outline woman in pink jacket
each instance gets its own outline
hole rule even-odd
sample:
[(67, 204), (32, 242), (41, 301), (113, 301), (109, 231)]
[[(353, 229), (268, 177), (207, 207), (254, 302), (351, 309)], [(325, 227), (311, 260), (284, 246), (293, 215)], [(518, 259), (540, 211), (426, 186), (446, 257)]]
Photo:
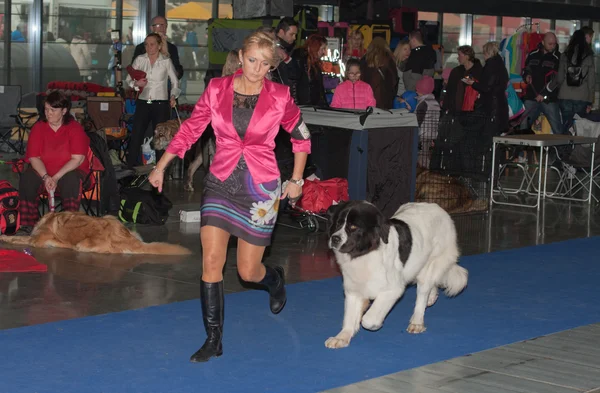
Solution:
[[(216, 139), (216, 154), (204, 182), (201, 225), (202, 261), (201, 302), (207, 338), (204, 344), (191, 358), (191, 362), (204, 362), (221, 355), (224, 313), (223, 269), (226, 261), (227, 246), (231, 235), (238, 237), (237, 256), (237, 270), (242, 280), (258, 283), (266, 287), (270, 295), (270, 309), (276, 315), (286, 304), (286, 295), (283, 268), (262, 265), (265, 247), (270, 244), (281, 198), (289, 198), (293, 204), (301, 197), (305, 164), (311, 147), (310, 133), (302, 119), (300, 110), (294, 103), (287, 86), (269, 81), (264, 76), (277, 65), (275, 41), (265, 33), (255, 32), (246, 38), (239, 54), (241, 69), (231, 76), (212, 79), (197, 103), (190, 119), (184, 122), (151, 174), (149, 179), (152, 185), (162, 191), (164, 170), (175, 156), (183, 158), (185, 153), (200, 137), (211, 121)], [(294, 155), (293, 175), (282, 194), (280, 175), (274, 153), (275, 142), (280, 126), (290, 133)]]
[(363, 110), (370, 106), (375, 107), (376, 103), (372, 89), (370, 85), (360, 80), (361, 73), (360, 68), (360, 63), (357, 59), (351, 58), (346, 62), (346, 72), (347, 80), (337, 86), (330, 106), (334, 108), (355, 109)]

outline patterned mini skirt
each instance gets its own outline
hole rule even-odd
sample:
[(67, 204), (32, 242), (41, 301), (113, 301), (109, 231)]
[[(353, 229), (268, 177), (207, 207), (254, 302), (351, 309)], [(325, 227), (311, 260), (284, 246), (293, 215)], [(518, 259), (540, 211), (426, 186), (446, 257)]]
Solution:
[(281, 191), (281, 182), (279, 178), (265, 183), (255, 184), (243, 156), (231, 175), (223, 182), (210, 172), (204, 179), (203, 200), (201, 211), (201, 226), (214, 226), (220, 228), (241, 239), (251, 244), (259, 246), (267, 246), (271, 244), (272, 233), (276, 222), (279, 208)]

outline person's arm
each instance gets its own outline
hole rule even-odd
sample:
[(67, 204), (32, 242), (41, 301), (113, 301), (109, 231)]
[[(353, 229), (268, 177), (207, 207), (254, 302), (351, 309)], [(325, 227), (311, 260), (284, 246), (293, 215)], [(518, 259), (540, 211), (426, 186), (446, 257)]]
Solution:
[(563, 54), (559, 59), (559, 64), (556, 68), (556, 72), (553, 76), (551, 80), (545, 85), (541, 93), (542, 97), (552, 93), (555, 90), (560, 87), (564, 80), (566, 73), (566, 62), (564, 61), (566, 58)]
[(171, 60), (178, 79), (180, 79), (183, 77), (184, 71), (183, 67), (180, 63), (179, 54), (177, 48), (174, 44), (170, 43), (168, 43), (168, 47)]
[[(186, 152), (201, 136), (212, 119), (212, 114), (211, 109), (213, 104), (210, 98), (213, 90), (215, 89), (214, 84), (215, 78), (209, 84), (196, 104), (190, 118), (182, 123), (178, 132), (168, 146), (165, 152), (172, 153), (171, 160), (175, 155), (183, 159)], [(161, 165), (163, 162), (162, 158), (156, 166), (165, 169), (168, 161)]]
[[(284, 114), (282, 118), (281, 125), (285, 131), (290, 133), (292, 145), (292, 150), (294, 154), (294, 167), (292, 177), (293, 180), (302, 180), (308, 155), (311, 150), (311, 134), (302, 118), (300, 109), (296, 106), (287, 88), (287, 94), (285, 101), (287, 102)], [(281, 199), (289, 198), (293, 204), (302, 195), (302, 187), (295, 183), (289, 182), (282, 194)]]
[(339, 85), (335, 90), (333, 96), (332, 101), (330, 106), (333, 108), (342, 108), (342, 104), (341, 99), (342, 90), (340, 88), (341, 85)]
[[(587, 77), (588, 93), (588, 101), (590, 106), (592, 106), (594, 102), (595, 98), (596, 79), (595, 64), (593, 54), (588, 57), (591, 59), (590, 63), (591, 63), (588, 69)], [(587, 108), (590, 109), (592, 108)]]
[(376, 99), (375, 99), (373, 91), (370, 85), (365, 83), (365, 85), (366, 103), (367, 107), (372, 107), (376, 108), (377, 106)]
[(179, 80), (172, 62), (172, 60), (167, 60), (167, 67), (168, 77), (171, 82), (171, 95), (170, 99), (171, 101), (171, 105), (174, 106), (175, 101), (181, 93), (181, 89), (179, 89)]
[(72, 154), (70, 159), (56, 174), (51, 177), (57, 182), (66, 174), (72, 171), (77, 169), (83, 162), (85, 158), (85, 155), (76, 154)]

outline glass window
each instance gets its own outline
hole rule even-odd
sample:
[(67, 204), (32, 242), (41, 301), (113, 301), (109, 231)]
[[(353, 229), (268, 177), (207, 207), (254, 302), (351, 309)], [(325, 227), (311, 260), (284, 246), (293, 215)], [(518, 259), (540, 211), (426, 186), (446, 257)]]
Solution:
[[(207, 35), (208, 21), (212, 16), (212, 2), (192, 2), (184, 3), (167, 0), (166, 5), (168, 25), (167, 35), (170, 41), (178, 47), (180, 62), (184, 69), (184, 75), (181, 81), (182, 97), (179, 102), (195, 103), (204, 90), (204, 80), (209, 64), (209, 53), (207, 45)], [(233, 13), (231, 0), (219, 2), (218, 18), (231, 18)]]
[(538, 32), (543, 34), (548, 32), (551, 31), (550, 26), (551, 22), (550, 19), (543, 19), (533, 18), (532, 21), (532, 26), (533, 24), (532, 31), (534, 32)]
[(563, 52), (565, 51), (568, 44), (571, 36), (577, 28), (577, 21), (569, 20), (556, 20), (556, 26), (555, 33), (556, 33), (560, 51)]
[(458, 59), (456, 50), (458, 46), (464, 45), (467, 43), (466, 36), (467, 35), (466, 28), (466, 15), (464, 14), (444, 13), (442, 19), (443, 31), (442, 44), (444, 48), (444, 68), (455, 68), (458, 64)]
[(64, 3), (53, 3), (44, 6), (43, 20), (42, 85), (46, 86), (49, 81), (58, 81), (89, 82), (104, 85), (112, 85), (112, 65), (113, 61), (112, 44), (110, 33), (116, 26), (116, 1), (109, 5), (78, 2)]
[(506, 38), (514, 34), (518, 31), (521, 31), (526, 28), (525, 24), (526, 22), (526, 18), (512, 17), (502, 17), (502, 39)]
[(421, 21), (430, 21), (437, 22), (438, 20), (438, 13), (434, 12), (425, 12), (419, 11), (418, 14), (418, 20)]
[[(8, 37), (3, 37), (6, 42), (10, 40), (11, 46), (9, 59), (10, 65), (10, 76), (6, 73), (4, 64), (1, 67), (3, 75), (2, 80), (6, 80), (9, 85), (20, 85), (22, 94), (33, 92), (34, 88), (31, 76), (32, 72), (30, 68), (31, 59), (33, 54), (32, 47), (29, 42), (30, 33), (29, 28), (31, 24), (30, 13), (34, 3), (30, 0), (26, 0), (18, 5), (13, 5), (11, 10), (4, 10), (11, 13), (11, 21), (9, 29), (10, 33)], [(2, 64), (4, 61), (4, 49), (2, 51)]]
[(475, 15), (473, 18), (473, 29), (472, 46), (476, 54), (482, 53), (482, 47), (488, 42), (496, 40), (496, 30), (497, 20), (496, 16), (480, 15)]

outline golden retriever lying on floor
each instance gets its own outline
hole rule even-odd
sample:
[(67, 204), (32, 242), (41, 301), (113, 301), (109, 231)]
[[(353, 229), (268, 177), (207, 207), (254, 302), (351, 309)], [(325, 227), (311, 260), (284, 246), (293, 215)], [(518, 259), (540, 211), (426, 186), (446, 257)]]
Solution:
[(467, 187), (455, 178), (430, 171), (421, 167), (417, 167), (416, 188), (415, 202), (433, 202), (439, 205), (450, 214), (482, 211), (486, 209), (488, 202), (482, 199), (474, 200), (473, 196)]
[(108, 216), (98, 218), (89, 216), (81, 212), (60, 212), (46, 214), (35, 226), (30, 236), (0, 236), (0, 241), (13, 244), (26, 245), (41, 248), (66, 248), (81, 252), (91, 252), (109, 254), (151, 254), (174, 255), (190, 255), (191, 251), (181, 246), (164, 243), (144, 243), (138, 235), (131, 232), (116, 217)]

